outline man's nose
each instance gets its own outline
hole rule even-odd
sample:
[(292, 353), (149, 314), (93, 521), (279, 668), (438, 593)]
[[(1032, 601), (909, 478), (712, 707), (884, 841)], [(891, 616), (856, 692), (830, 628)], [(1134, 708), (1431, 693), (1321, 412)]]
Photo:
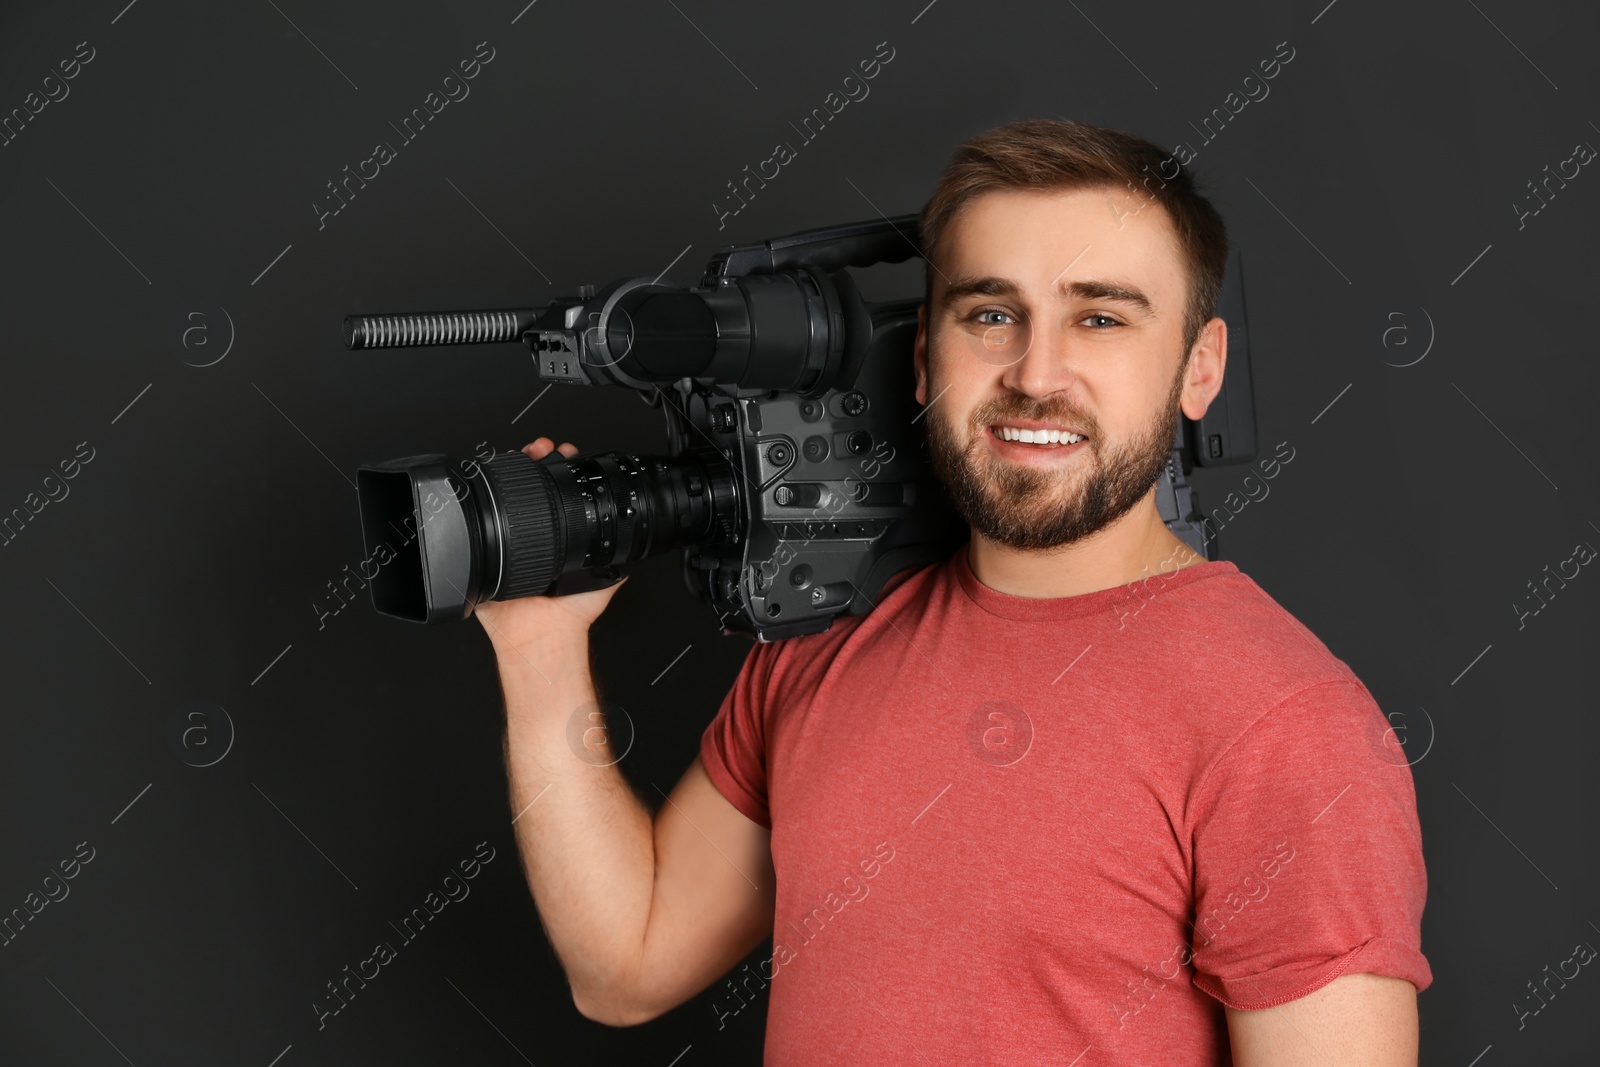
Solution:
[(1027, 323), (1020, 356), (1007, 365), (1002, 375), (1002, 384), (1011, 389), (1034, 396), (1041, 396), (1060, 391), (1072, 379), (1074, 363), (1071, 340), (1067, 332), (1057, 328), (1053, 322), (1030, 319)]

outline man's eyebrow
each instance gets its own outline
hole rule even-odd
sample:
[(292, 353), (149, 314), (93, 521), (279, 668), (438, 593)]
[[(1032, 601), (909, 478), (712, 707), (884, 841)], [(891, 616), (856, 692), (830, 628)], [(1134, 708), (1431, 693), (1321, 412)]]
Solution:
[[(1110, 280), (1081, 279), (1056, 284), (1057, 291), (1068, 298), (1115, 301), (1133, 306), (1148, 314), (1153, 313), (1153, 304), (1147, 295), (1136, 286), (1129, 283)], [(994, 276), (962, 276), (952, 280), (945, 290), (944, 297), (948, 303), (972, 296), (998, 296), (1017, 297), (1021, 290), (1013, 280)]]
[(1056, 288), (1068, 296), (1090, 300), (1110, 300), (1135, 306), (1146, 314), (1153, 314), (1153, 304), (1142, 290), (1129, 283), (1107, 280), (1083, 279), (1059, 284)]
[(1015, 296), (1019, 294), (1018, 286), (1012, 280), (991, 276), (962, 276), (950, 281), (945, 290), (944, 296), (947, 302), (952, 302), (971, 296)]

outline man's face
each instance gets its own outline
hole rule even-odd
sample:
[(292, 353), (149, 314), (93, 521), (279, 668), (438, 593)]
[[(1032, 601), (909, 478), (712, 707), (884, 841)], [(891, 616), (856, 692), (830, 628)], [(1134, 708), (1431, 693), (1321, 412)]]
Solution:
[[(1125, 514), (1150, 492), (1169, 455), (1181, 409), (1198, 418), (1221, 382), (1187, 384), (1182, 335), (1189, 282), (1167, 212), (1132, 190), (1098, 187), (1067, 192), (993, 191), (970, 200), (946, 231), (938, 257), (931, 304), (921, 310), (915, 353), (918, 403), (925, 404), (933, 466), (968, 524), (991, 540), (1021, 550), (1052, 549), (1087, 537)], [(1034, 443), (1006, 440), (1018, 430), (1072, 430), (1080, 442)]]

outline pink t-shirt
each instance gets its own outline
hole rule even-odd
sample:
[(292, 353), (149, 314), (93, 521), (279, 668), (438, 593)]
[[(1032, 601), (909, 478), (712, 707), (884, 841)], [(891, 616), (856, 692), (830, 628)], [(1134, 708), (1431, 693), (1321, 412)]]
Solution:
[(1424, 990), (1433, 979), (1419, 942), (1426, 883), (1411, 771), (1383, 713), (1350, 668), (1231, 562), (1212, 561), (1115, 588), (1050, 600), (1005, 595), (977, 581), (963, 547), (946, 560), (896, 575), (867, 616), (838, 618), (829, 632), (755, 646), (701, 742), (701, 759), (714, 785), (744, 815), (770, 830), (777, 885), (773, 959), (721, 986), (720, 1015), (768, 995), (767, 1067), (861, 1063), (1216, 1065), (1230, 1062), (1224, 1008), (1262, 1009), (1308, 995), (1346, 972), (1400, 976)]

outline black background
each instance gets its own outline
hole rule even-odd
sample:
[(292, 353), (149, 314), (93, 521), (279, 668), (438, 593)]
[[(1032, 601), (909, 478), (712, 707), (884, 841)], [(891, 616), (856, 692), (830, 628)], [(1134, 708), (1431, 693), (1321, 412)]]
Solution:
[[(1591, 413), (1597, 388), (1592, 311), (1600, 179), (1585, 170), (1518, 228), (1528, 182), (1599, 138), (1593, 5), (1491, 1), (1176, 4), (647, 2), (212, 4), (117, 0), (88, 4), (6, 4), (0, 16), (0, 112), (9, 113), (85, 40), (96, 56), (0, 155), (1, 515), (21, 506), (83, 441), (95, 450), (69, 487), (0, 549), (0, 593), (6, 604), (0, 911), (9, 913), (85, 840), (96, 854), (1, 953), (0, 1057), (9, 1063), (624, 1062), (759, 1063), (765, 1002), (718, 1026), (709, 992), (642, 1028), (610, 1030), (577, 1014), (522, 877), (509, 824), (494, 657), (478, 623), (417, 627), (378, 616), (364, 599), (319, 622), (314, 605), (363, 553), (352, 478), (359, 464), (414, 453), (516, 448), (542, 433), (587, 449), (662, 450), (660, 414), (619, 390), (541, 390), (519, 346), (346, 353), (338, 326), (347, 313), (528, 305), (625, 275), (692, 284), (720, 245), (920, 208), (956, 142), (1011, 118), (1063, 115), (1199, 148), (1194, 167), (1244, 253), (1263, 455), (1288, 440), (1297, 458), (1222, 534), (1223, 551), (1353, 666), (1407, 736), (1431, 882), (1422, 943), (1436, 980), (1420, 999), (1423, 1064), (1570, 1063), (1592, 1054), (1600, 979), (1580, 977), (1518, 1030), (1526, 983), (1599, 936), (1594, 837), (1594, 655), (1600, 580), (1583, 572), (1520, 630), (1512, 604), (1581, 542), (1600, 545)], [(677, 780), (748, 649), (683, 590), (675, 554), (641, 567), (595, 629), (600, 683), (639, 729), (623, 770), (653, 803)], [(482, 841), (497, 852), (470, 889), (319, 1032), (311, 1004)], [(712, 203), (885, 40), (895, 51), (870, 87), (722, 230)], [(484, 40), (496, 53), (471, 85), (320, 231), (311, 204), (378, 142)], [(1295, 58), (1208, 144), (1196, 125), (1286, 40)], [(918, 291), (921, 273), (911, 264), (869, 279), (869, 296)], [(1237, 488), (1243, 469), (1196, 473), (1202, 503)], [(212, 708), (205, 732), (176, 745), (194, 700)]]

